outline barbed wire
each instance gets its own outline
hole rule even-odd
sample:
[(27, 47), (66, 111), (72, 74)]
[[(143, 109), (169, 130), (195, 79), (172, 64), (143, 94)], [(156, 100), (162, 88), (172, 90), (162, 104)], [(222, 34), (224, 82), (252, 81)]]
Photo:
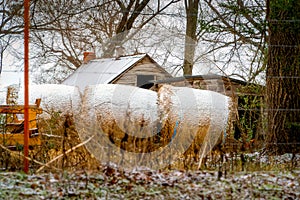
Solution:
[(290, 78), (295, 79), (299, 79), (300, 77), (300, 76), (266, 76), (266, 78), (271, 79), (269, 78), (276, 79), (292, 79)]
[[(293, 108), (289, 109), (266, 109), (266, 108), (262, 110), (267, 111), (295, 111), (300, 112), (300, 109), (291, 109)], [(261, 109), (259, 108), (248, 109), (246, 108), (239, 108), (236, 110), (245, 111), (261, 111)]]
[(267, 44), (268, 47), (282, 47), (295, 48), (300, 48), (300, 44), (298, 45), (271, 45)]
[(266, 21), (271, 22), (290, 22), (288, 23), (295, 22), (300, 22), (300, 19), (279, 19), (281, 20), (277, 19), (270, 19)]

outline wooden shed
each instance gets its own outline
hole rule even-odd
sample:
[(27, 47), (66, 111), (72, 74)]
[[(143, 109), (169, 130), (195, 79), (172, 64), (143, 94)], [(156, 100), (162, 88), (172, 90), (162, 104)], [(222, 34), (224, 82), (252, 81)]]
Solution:
[(191, 87), (197, 89), (202, 89), (214, 91), (225, 95), (230, 96), (239, 94), (239, 89), (244, 86), (248, 84), (247, 83), (241, 80), (236, 79), (218, 75), (214, 74), (209, 74), (211, 75), (196, 75), (192, 76), (176, 77), (163, 80), (158, 80), (153, 83), (157, 85), (160, 84), (168, 84), (179, 87)]
[(147, 84), (151, 82), (165, 79), (172, 78), (171, 74), (170, 74), (157, 63), (147, 54), (142, 54), (127, 56), (122, 56), (115, 58), (109, 58), (97, 59), (93, 56), (86, 54), (84, 57), (84, 64), (80, 67), (72, 74), (61, 83), (63, 84), (70, 85), (79, 87), (80, 91), (84, 90), (86, 86), (90, 85), (103, 84), (122, 84), (135, 86), (142, 87), (146, 87)]

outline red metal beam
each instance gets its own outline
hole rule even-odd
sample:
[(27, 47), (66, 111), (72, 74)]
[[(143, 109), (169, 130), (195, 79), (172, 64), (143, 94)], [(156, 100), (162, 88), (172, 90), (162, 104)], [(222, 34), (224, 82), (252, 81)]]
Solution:
[(29, 154), (29, 24), (30, 26), (29, 16), (30, 0), (24, 0), (24, 157), (24, 172), (27, 173), (29, 172), (29, 161), (27, 158)]

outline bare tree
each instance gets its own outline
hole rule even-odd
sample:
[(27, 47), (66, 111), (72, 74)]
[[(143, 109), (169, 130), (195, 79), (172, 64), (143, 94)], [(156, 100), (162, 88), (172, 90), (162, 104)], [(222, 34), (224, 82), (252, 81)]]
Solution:
[(2, 0), (0, 2), (0, 75), (2, 70), (3, 64), (3, 60), (5, 51), (9, 48), (11, 44), (14, 40), (14, 38), (18, 37), (22, 32), (23, 34), (22, 12), (23, 1)]
[[(168, 54), (175, 60), (182, 60), (183, 65), (174, 63), (178, 68), (183, 69), (183, 74), (199, 73), (206, 73), (210, 71), (210, 68), (214, 68), (213, 73), (226, 71), (226, 75), (235, 75), (249, 82), (256, 81), (258, 76), (262, 76), (266, 66), (265, 59), (266, 45), (265, 3), (263, 0), (251, 1), (235, 1), (207, 0), (198, 2), (185, 0), (185, 13), (173, 12), (172, 18), (176, 18), (178, 25), (170, 24), (168, 28), (169, 38), (165, 39), (167, 41), (176, 40), (174, 43), (182, 49), (177, 49), (172, 45), (165, 48)], [(181, 23), (178, 21), (184, 21), (185, 32), (182, 32)], [(187, 38), (183, 47), (178, 41), (182, 42), (182, 38)], [(178, 30), (177, 36), (173, 31), (175, 26)]]
[[(180, 0), (159, 1), (150, 3), (150, 0), (132, 0), (128, 1), (116, 0), (88, 1), (64, 1), (64, 4), (53, 1), (42, 2), (38, 1), (35, 7), (35, 12), (33, 20), (34, 24), (50, 19), (55, 19), (54, 23), (44, 23), (44, 26), (39, 25), (35, 27), (33, 24), (32, 29), (34, 36), (32, 40), (35, 47), (36, 58), (39, 58), (40, 65), (49, 62), (53, 63), (52, 68), (59, 66), (63, 67), (66, 73), (77, 68), (81, 65), (82, 55), (82, 51), (95, 51), (98, 57), (112, 57), (114, 53), (116, 46), (122, 46), (126, 47), (126, 43), (130, 40), (134, 38), (135, 34), (156, 17), (160, 13), (173, 4)], [(50, 67), (46, 71), (51, 72)]]
[(0, 26), (0, 39), (1, 39), (7, 35), (14, 35), (21, 34), (23, 31), (23, 24), (21, 20), (22, 20), (23, 12), (23, 2), (21, 1), (7, 0), (1, 0), (0, 3), (0, 17), (1, 21)]
[[(256, 75), (264, 70), (265, 33), (264, 12), (264, 4), (262, 0), (250, 1), (235, 1), (205, 0), (201, 2), (193, 0), (185, 0), (187, 18), (184, 14), (184, 10), (167, 10), (172, 5), (177, 5), (178, 0), (159, 1), (143, 0), (109, 0), (59, 1), (55, 0), (43, 1), (33, 0), (31, 7), (31, 52), (33, 63), (37, 67), (44, 66), (43, 71), (51, 74), (56, 82), (81, 65), (83, 51), (95, 51), (98, 57), (112, 57), (116, 46), (123, 46), (128, 53), (133, 53), (141, 49), (150, 49), (161, 55), (166, 55), (162, 60), (170, 66), (189, 66), (184, 68), (190, 71), (185, 74), (191, 74), (192, 65), (198, 64), (203, 60), (208, 60), (212, 63), (220, 63), (225, 66), (236, 65), (242, 73), (242, 77), (250, 81), (255, 79)], [(17, 24), (15, 33), (19, 35), (22, 31), (22, 21), (20, 17), (13, 17), (13, 24)], [(141, 30), (149, 34), (146, 39), (138, 37)], [(252, 57), (249, 66), (245, 67), (245, 58)], [(191, 39), (191, 45), (184, 45), (184, 38)], [(133, 48), (127, 48), (133, 41), (140, 46)], [(164, 23), (166, 16), (173, 21), (173, 24)], [(186, 19), (185, 32), (178, 25), (182, 25)], [(171, 57), (182, 62), (170, 63)], [(13, 13), (21, 14), (21, 10)], [(185, 47), (186, 53), (182, 52)], [(168, 38), (157, 38), (161, 36)]]
[(60, 66), (69, 70), (73, 70), (79, 67), (81, 63), (80, 55), (85, 48), (90, 48), (93, 42), (89, 36), (89, 31), (81, 22), (87, 20), (86, 12), (90, 12), (94, 9), (99, 9), (99, 7), (103, 6), (102, 2), (95, 1), (62, 1), (50, 0), (45, 2), (40, 1), (36, 1), (36, 3), (32, 9), (32, 43), (34, 47), (34, 53), (36, 58), (39, 58), (40, 64), (53, 63), (54, 67)]
[(267, 36), (265, 18), (266, 13), (265, 10), (265, 1), (259, 0), (252, 1), (238, 0), (221, 1), (217, 0), (204, 0), (205, 5), (208, 7), (209, 11), (205, 20), (200, 20), (200, 26), (207, 31), (202, 37), (202, 40), (207, 42), (210, 46), (210, 49), (206, 51), (207, 55), (214, 54), (214, 62), (220, 61), (225, 66), (235, 65), (239, 68), (233, 71), (238, 71), (239, 73), (234, 73), (232, 74), (241, 77), (246, 81), (251, 81), (255, 80), (256, 76), (265, 70), (266, 65), (265, 61), (266, 41)]

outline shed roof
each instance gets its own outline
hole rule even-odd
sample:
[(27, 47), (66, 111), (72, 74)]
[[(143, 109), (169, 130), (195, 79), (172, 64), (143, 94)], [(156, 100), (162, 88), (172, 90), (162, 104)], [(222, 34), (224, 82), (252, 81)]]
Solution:
[(141, 60), (148, 55), (146, 54), (138, 54), (140, 55), (127, 56), (116, 58), (112, 58), (96, 59), (92, 60), (78, 68), (75, 72), (62, 82), (62, 84), (71, 85), (77, 85), (82, 92), (84, 90), (85, 86), (89, 85), (102, 84), (106, 84), (110, 83), (135, 64)]

